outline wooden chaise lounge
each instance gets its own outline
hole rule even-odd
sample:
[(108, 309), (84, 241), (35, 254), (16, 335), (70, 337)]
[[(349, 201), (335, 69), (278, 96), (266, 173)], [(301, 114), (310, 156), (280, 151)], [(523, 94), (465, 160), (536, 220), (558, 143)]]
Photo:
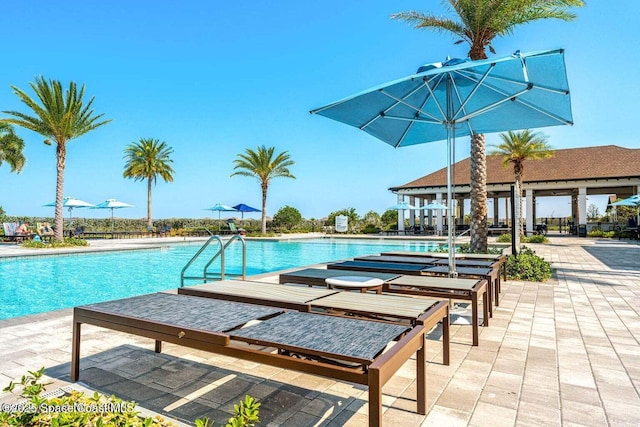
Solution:
[[(369, 386), (369, 426), (382, 425), (382, 387), (407, 360), (416, 354), (417, 412), (426, 415), (426, 385), (425, 324), (400, 324), (289, 310), (280, 308), (184, 295), (158, 293), (77, 307), (74, 309), (71, 380), (78, 381), (80, 374), (81, 325), (85, 323), (153, 339), (156, 352), (160, 352), (162, 341), (237, 358)], [(397, 342), (388, 349), (391, 341)]]

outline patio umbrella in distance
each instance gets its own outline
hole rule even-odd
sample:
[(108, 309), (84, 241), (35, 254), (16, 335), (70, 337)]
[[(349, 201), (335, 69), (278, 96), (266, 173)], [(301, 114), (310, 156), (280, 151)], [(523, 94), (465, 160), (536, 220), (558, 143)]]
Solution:
[[(90, 203), (84, 201), (73, 197), (65, 197), (63, 200), (63, 207), (68, 208), (69, 213), (70, 215), (70, 220), (72, 216), (72, 210), (75, 208), (93, 207), (94, 205)], [(54, 206), (54, 208), (56, 204), (55, 201), (44, 205), (42, 206)]]
[(221, 212), (225, 211), (237, 211), (234, 208), (223, 204), (218, 203), (213, 206), (209, 208), (207, 208), (204, 210), (217, 211), (219, 215), (219, 232), (221, 228), (221, 223), (220, 225), (221, 219)]
[[(414, 74), (364, 91), (344, 99), (313, 110), (311, 114), (319, 114), (358, 128), (394, 147), (398, 147), (447, 140), (447, 206), (452, 206), (452, 169), (456, 136), (463, 136), (560, 125), (573, 124), (563, 49), (525, 53), (518, 52), (506, 57), (475, 61), (459, 59), (451, 59), (444, 62), (424, 65)], [(449, 274), (456, 277), (453, 227), (448, 227)]]
[(252, 207), (242, 203), (234, 206), (233, 207), (236, 211), (241, 212), (241, 219), (244, 224), (244, 220), (243, 216), (246, 211), (247, 213), (254, 212), (261, 212), (261, 210)]
[(92, 209), (111, 209), (112, 229), (112, 234), (114, 230), (114, 209), (128, 208), (135, 207), (132, 205), (119, 201), (115, 199), (107, 199), (107, 200), (92, 207)]

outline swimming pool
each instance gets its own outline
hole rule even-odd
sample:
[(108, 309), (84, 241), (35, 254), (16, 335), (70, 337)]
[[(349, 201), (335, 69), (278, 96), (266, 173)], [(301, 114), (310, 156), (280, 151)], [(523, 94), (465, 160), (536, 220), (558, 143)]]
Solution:
[[(76, 255), (53, 255), (0, 259), (0, 320), (26, 315), (177, 288), (180, 284), (180, 271), (201, 246), (202, 242), (176, 244), (158, 249), (153, 249), (92, 253)], [(427, 251), (438, 247), (439, 243), (414, 241), (349, 240), (324, 238), (320, 239), (282, 241), (247, 241), (247, 276), (264, 273), (394, 250)], [(241, 269), (241, 245), (235, 244), (229, 247), (226, 253), (225, 264), (227, 273), (239, 273)], [(189, 273), (200, 274), (208, 257), (190, 268)], [(211, 265), (213, 271), (219, 270), (219, 263)]]

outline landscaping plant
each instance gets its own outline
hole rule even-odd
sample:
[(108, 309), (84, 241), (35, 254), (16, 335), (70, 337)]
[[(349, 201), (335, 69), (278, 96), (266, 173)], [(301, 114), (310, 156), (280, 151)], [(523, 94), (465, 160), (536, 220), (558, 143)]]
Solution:
[[(79, 391), (71, 391), (62, 396), (47, 398), (40, 396), (51, 383), (42, 382), (45, 367), (37, 371), (28, 371), (28, 375), (23, 375), (19, 384), (22, 388), (19, 396), (23, 399), (16, 403), (3, 403), (0, 407), (0, 427), (27, 426), (39, 427), (86, 426), (104, 427), (111, 426), (134, 427), (170, 427), (176, 425), (160, 416), (146, 417), (135, 411), (136, 403), (121, 400), (113, 396), (107, 397), (96, 392), (90, 397)], [(248, 394), (240, 403), (234, 406), (235, 415), (228, 420), (224, 427), (251, 427), (259, 423), (258, 415), (260, 404)], [(196, 427), (213, 427), (212, 422), (205, 418), (195, 420)], [(3, 391), (14, 393), (17, 383), (11, 382)]]

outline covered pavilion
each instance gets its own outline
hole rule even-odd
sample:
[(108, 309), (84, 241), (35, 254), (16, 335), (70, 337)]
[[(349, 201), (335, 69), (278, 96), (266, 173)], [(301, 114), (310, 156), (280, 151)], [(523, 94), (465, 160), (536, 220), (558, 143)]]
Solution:
[[(526, 199), (526, 217), (525, 228), (527, 232), (532, 232), (536, 223), (536, 197), (570, 196), (572, 222), (576, 225), (587, 225), (587, 195), (615, 195), (619, 198), (625, 198), (640, 193), (640, 149), (625, 148), (614, 145), (601, 146), (554, 150), (554, 156), (546, 159), (525, 161), (525, 167), (523, 179), (523, 195)], [(400, 186), (388, 189), (396, 194), (399, 202), (406, 201), (419, 208), (431, 202), (445, 203), (447, 190), (446, 167)], [(499, 224), (499, 204), (502, 199), (508, 207), (514, 180), (513, 167), (502, 167), (502, 157), (487, 155), (487, 188), (488, 200), (493, 200), (493, 211), (488, 214), (495, 226)], [(461, 224), (460, 218), (464, 218), (464, 200), (470, 198), (470, 159), (466, 158), (454, 164), (454, 199), (458, 208), (457, 223)], [(433, 226), (441, 234), (444, 223), (444, 211), (427, 211), (420, 209), (418, 215), (411, 215), (410, 220), (411, 225), (415, 225), (415, 217), (420, 218), (420, 227)], [(399, 211), (398, 230), (404, 230), (403, 212)]]

